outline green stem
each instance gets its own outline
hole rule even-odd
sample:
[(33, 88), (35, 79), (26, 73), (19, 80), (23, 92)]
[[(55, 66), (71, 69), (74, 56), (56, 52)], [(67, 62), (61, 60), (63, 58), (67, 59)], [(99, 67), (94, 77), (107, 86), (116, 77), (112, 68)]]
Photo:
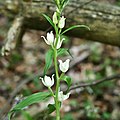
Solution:
[(58, 71), (57, 58), (57, 51), (58, 50), (54, 49), (54, 62), (55, 66), (56, 78), (56, 97), (55, 101), (56, 109), (56, 120), (60, 120), (60, 105), (58, 104), (60, 104), (58, 100), (58, 96), (59, 90), (60, 81)]
[(56, 48), (58, 41), (59, 35), (58, 31), (58, 27), (55, 25), (56, 37), (55, 48)]
[(50, 91), (52, 96), (55, 98), (55, 96), (51, 88), (49, 87), (48, 86), (49, 91)]
[[(58, 99), (59, 88), (60, 84), (60, 80), (58, 72), (57, 56), (57, 49), (56, 48), (58, 41), (61, 31), (62, 30), (59, 30), (58, 26), (55, 25), (56, 39), (56, 41), (54, 47), (56, 47), (52, 50), (54, 50), (54, 63), (55, 67), (56, 79), (56, 91), (54, 101), (55, 99), (56, 113), (56, 120), (60, 120), (60, 103)], [(58, 8), (59, 10), (60, 8), (60, 0), (56, 0)], [(57, 12), (58, 16), (58, 19), (60, 19), (60, 13)]]
[(60, 7), (60, 2), (61, 1), (57, 0), (57, 5), (59, 9)]

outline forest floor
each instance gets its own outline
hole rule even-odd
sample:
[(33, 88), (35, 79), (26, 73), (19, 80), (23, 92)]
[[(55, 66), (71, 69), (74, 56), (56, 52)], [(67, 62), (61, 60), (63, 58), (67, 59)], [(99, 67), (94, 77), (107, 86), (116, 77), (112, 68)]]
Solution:
[[(8, 56), (4, 57), (0, 55), (0, 112), (4, 112), (4, 114), (8, 113), (15, 101), (15, 97), (20, 96), (27, 96), (34, 93), (41, 91), (48, 91), (43, 85), (39, 79), (39, 77), (43, 74), (43, 70), (45, 63), (45, 54), (49, 47), (45, 43), (41, 37), (41, 35), (45, 35), (45, 33), (41, 31), (27, 30), (23, 38), (23, 42), (22, 47), (19, 48), (19, 51), (15, 50)], [(66, 57), (71, 59), (71, 68), (67, 73), (72, 79), (72, 84), (75, 85), (86, 83), (90, 83), (94, 81), (97, 81), (104, 78), (115, 75), (120, 74), (120, 48), (95, 42), (92, 42), (85, 40), (77, 38), (66, 37), (66, 41), (64, 43), (62, 47), (69, 48), (71, 54), (72, 54), (73, 58), (66, 55), (60, 59), (65, 59)], [(120, 79), (113, 80), (102, 83), (94, 86), (82, 87), (72, 90), (71, 93), (70, 99), (64, 101), (62, 106), (61, 113), (63, 117), (63, 120), (120, 120)], [(32, 105), (25, 110), (31, 118), (31, 120), (46, 120), (46, 119), (50, 120), (50, 118), (43, 117), (47, 114), (44, 111), (48, 104), (52, 102), (52, 98), (44, 102)], [(0, 49), (1, 49), (9, 26), (6, 18), (0, 15)], [(15, 120), (29, 120), (24, 113), (15, 115)], [(66, 85), (62, 82), (61, 89), (65, 89)], [(53, 66), (48, 72), (49, 76), (52, 70), (54, 72)], [(56, 113), (52, 113), (51, 116), (54, 117)], [(35, 119), (32, 119), (33, 115)]]
[[(11, 99), (10, 103), (7, 110), (4, 112), (8, 112), (14, 102), (14, 97), (22, 95), (25, 96), (41, 91), (46, 91), (46, 88), (44, 87), (38, 77), (43, 74), (43, 70), (45, 62), (44, 61), (46, 52), (49, 48), (41, 38), (40, 36), (45, 34), (43, 32), (39, 32), (31, 30), (27, 30), (27, 31), (23, 38), (23, 45), (20, 49), (20, 54), (15, 49), (8, 57), (0, 57), (0, 110), (2, 110), (5, 104)], [(70, 99), (66, 100), (63, 104), (61, 112), (62, 112), (63, 119), (68, 120), (90, 120), (88, 119), (95, 120), (120, 120), (120, 79), (116, 81), (114, 80), (106, 82), (90, 87), (82, 87), (73, 90)], [(74, 66), (66, 73), (72, 78), (74, 84), (85, 83), (89, 83), (93, 81), (96, 81), (103, 78), (120, 73), (120, 55), (119, 48), (108, 45), (100, 44), (101, 43), (90, 42), (76, 38), (67, 38), (66, 42), (64, 43), (64, 47), (69, 47), (71, 53), (73, 57), (71, 59), (71, 63), (73, 62)], [(52, 102), (51, 100), (31, 106), (27, 110), (30, 114), (30, 115), (34, 116), (38, 113), (42, 112), (48, 104)], [(62, 84), (61, 88), (66, 88), (65, 84)], [(22, 118), (18, 114), (18, 120)], [(88, 53), (84, 58), (84, 54)], [(26, 80), (26, 83), (22, 82)], [(54, 112), (52, 115), (54, 116)]]

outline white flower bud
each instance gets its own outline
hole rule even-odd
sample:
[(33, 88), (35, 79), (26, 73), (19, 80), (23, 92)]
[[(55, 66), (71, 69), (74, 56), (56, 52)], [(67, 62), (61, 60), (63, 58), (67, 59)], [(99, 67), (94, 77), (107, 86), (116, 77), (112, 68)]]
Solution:
[(47, 87), (52, 87), (54, 84), (54, 73), (52, 76), (52, 79), (48, 76), (45, 75), (44, 79), (40, 77), (40, 79), (41, 79), (43, 84)]
[(52, 45), (54, 41), (54, 35), (52, 31), (49, 33), (47, 33), (47, 39), (43, 36), (41, 36), (48, 45)]
[(68, 93), (65, 95), (64, 96), (63, 91), (60, 91), (58, 94), (58, 100), (61, 102), (69, 98), (70, 93)]
[(60, 19), (60, 20), (58, 24), (59, 29), (60, 28), (63, 28), (65, 25), (65, 21), (66, 17), (65, 19), (63, 15)]
[(58, 23), (57, 14), (58, 13), (54, 12), (53, 17), (53, 23), (56, 24)]
[(69, 65), (70, 59), (68, 59), (64, 62), (61, 61), (63, 60), (58, 60), (60, 64), (59, 65), (60, 70), (65, 73), (65, 71), (66, 73), (69, 68)]

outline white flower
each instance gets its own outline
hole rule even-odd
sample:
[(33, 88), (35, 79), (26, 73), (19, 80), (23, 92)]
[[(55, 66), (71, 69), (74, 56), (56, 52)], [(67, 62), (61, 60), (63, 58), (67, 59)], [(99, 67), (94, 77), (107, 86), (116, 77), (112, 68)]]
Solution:
[(64, 63), (62, 60), (58, 60), (60, 64), (59, 65), (60, 70), (65, 73), (69, 68), (69, 65), (70, 59), (67, 59)]
[[(61, 41), (59, 36), (57, 44), (56, 49), (59, 49), (61, 47), (62, 43), (65, 39), (66, 38), (62, 38), (62, 39)], [(56, 42), (56, 38), (54, 43), (55, 45)]]
[(60, 91), (58, 94), (58, 100), (62, 102), (63, 101), (69, 98), (70, 93), (68, 93), (65, 95), (64, 96), (63, 91)]
[(53, 23), (56, 24), (58, 23), (57, 17), (57, 13), (55, 12), (54, 11), (53, 18)]
[(65, 21), (66, 17), (65, 19), (63, 15), (60, 19), (60, 20), (58, 24), (59, 29), (60, 28), (63, 28), (65, 25)]
[(52, 45), (54, 41), (54, 35), (52, 31), (49, 33), (48, 31), (47, 35), (47, 39), (43, 36), (41, 36), (45, 41), (48, 45)]
[(47, 87), (52, 87), (54, 83), (54, 73), (52, 76), (52, 79), (48, 76), (45, 75), (44, 79), (40, 77), (40, 79), (41, 79), (43, 84)]

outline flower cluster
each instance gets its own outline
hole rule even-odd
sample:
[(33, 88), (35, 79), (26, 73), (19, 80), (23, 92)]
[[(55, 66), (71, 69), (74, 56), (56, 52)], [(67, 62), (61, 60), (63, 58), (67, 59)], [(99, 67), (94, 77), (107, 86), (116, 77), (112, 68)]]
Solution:
[[(43, 84), (47, 87), (48, 87), (48, 88), (53, 86), (54, 84), (54, 75), (53, 73), (52, 78), (46, 75), (44, 76), (46, 77), (42, 78), (40, 76), (40, 80), (41, 79)], [(68, 71), (69, 67), (69, 65), (70, 59), (67, 59), (64, 63), (62, 60), (58, 60), (60, 64), (59, 65), (60, 70), (64, 73)], [(61, 91), (58, 93), (58, 97), (59, 101), (63, 101), (67, 99), (69, 97), (70, 93), (69, 93), (65, 95), (64, 96), (63, 91)]]
[[(56, 37), (53, 33), (53, 31), (49, 31), (51, 32), (48, 32), (46, 38), (45, 36), (41, 36), (44, 40), (46, 43), (47, 44), (51, 46), (53, 50), (54, 48), (55, 50), (59, 49), (61, 47), (62, 43), (65, 39), (66, 38), (62, 38), (61, 40), (61, 37), (60, 32), (55, 34), (57, 34)], [(67, 19), (63, 17), (65, 16), (59, 17), (59, 20), (57, 14), (57, 13), (56, 11), (53, 15), (53, 22), (56, 27), (57, 24), (57, 30), (58, 28), (61, 32), (62, 28), (64, 28), (65, 24), (65, 19)], [(51, 92), (52, 90), (51, 88), (54, 84), (54, 75), (53, 73), (52, 77), (45, 75), (44, 78), (39, 77), (41, 78), (39, 79), (41, 79), (43, 84), (47, 87), (48, 87), (48, 88)], [(64, 73), (68, 71), (69, 67), (70, 59), (68, 59), (63, 62), (62, 60), (58, 60), (59, 64), (59, 68), (62, 73)], [(63, 91), (58, 91), (58, 101), (62, 102), (63, 101), (69, 98), (70, 93), (68, 93), (65, 95), (64, 96)], [(53, 97), (54, 95), (54, 94), (52, 91)], [(61, 78), (56, 78), (59, 79)]]
[(58, 27), (62, 29), (63, 27), (64, 29), (65, 23), (65, 19), (67, 19), (63, 17), (65, 16), (60, 17), (60, 20), (58, 20), (57, 16), (57, 12), (54, 12), (53, 17), (53, 22), (55, 25), (58, 24)]
[[(54, 73), (52, 76), (52, 80), (49, 76), (45, 75), (44, 79), (40, 77), (40, 79), (41, 79), (43, 84), (47, 87), (52, 87), (54, 83)], [(62, 60), (58, 60), (60, 64), (59, 63), (60, 70), (64, 73), (68, 71), (69, 67), (69, 65), (70, 59), (67, 59), (64, 63)]]

